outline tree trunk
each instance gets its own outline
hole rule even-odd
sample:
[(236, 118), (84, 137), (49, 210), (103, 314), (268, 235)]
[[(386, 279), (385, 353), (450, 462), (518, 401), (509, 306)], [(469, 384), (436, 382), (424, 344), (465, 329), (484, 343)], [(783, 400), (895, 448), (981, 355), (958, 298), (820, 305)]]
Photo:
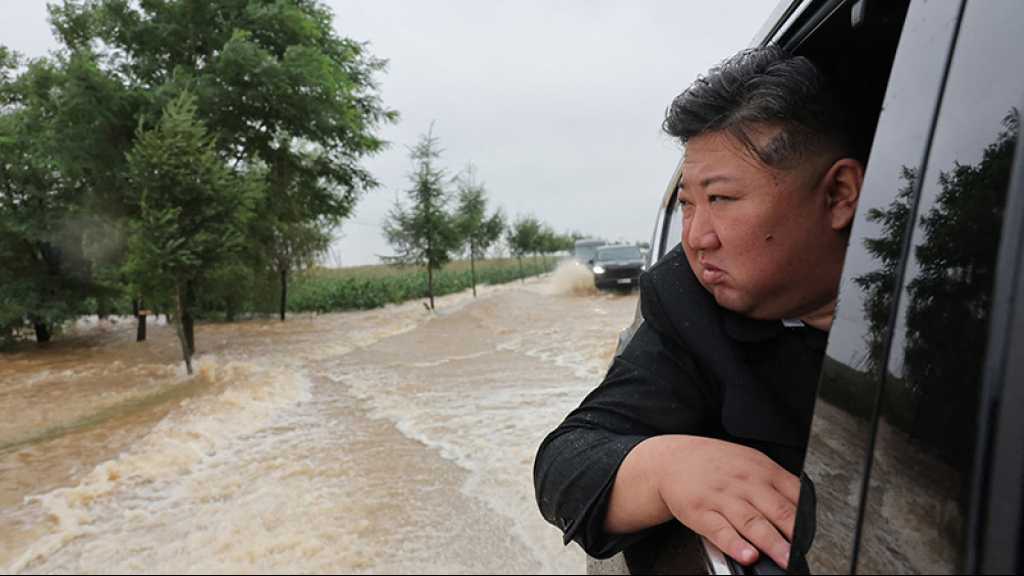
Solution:
[(192, 354), (192, 350), (186, 337), (186, 332), (184, 326), (184, 319), (188, 313), (185, 305), (181, 286), (177, 284), (175, 292), (175, 303), (176, 307), (174, 321), (176, 332), (182, 349), (183, 357), (186, 365), (187, 375), (193, 375), (191, 360)]
[(280, 309), (279, 313), (281, 321), (285, 321), (286, 316), (287, 294), (287, 284), (288, 268), (286, 267), (280, 270)]
[(51, 334), (49, 329), (47, 325), (43, 322), (39, 321), (35, 321), (34, 326), (36, 337), (37, 343), (48, 343), (51, 338)]
[(435, 309), (434, 305), (433, 282), (433, 278), (432, 274), (433, 270), (431, 256), (433, 254), (432, 245), (433, 235), (428, 233), (427, 242), (427, 249), (426, 253), (427, 257), (428, 283), (428, 291), (429, 305), (431, 312)]
[(183, 306), (182, 322), (187, 345), (188, 345), (190, 357), (195, 354), (194, 319), (191, 313), (191, 307), (195, 300), (194, 293), (191, 281), (186, 283)]
[(106, 296), (99, 296), (97, 299), (97, 315), (100, 320), (108, 318), (110, 309), (110, 305), (109, 300)]
[(520, 255), (521, 256), (517, 256), (519, 267), (521, 283), (525, 283), (525, 278), (523, 270), (522, 260), (522, 256)]
[(474, 298), (478, 297), (477, 296), (476, 284), (475, 269), (475, 265), (474, 252), (471, 245), (470, 255), (471, 257), (471, 270), (472, 286)]
[(143, 304), (140, 298), (132, 301), (133, 313), (137, 319), (137, 331), (136, 342), (142, 342), (146, 340), (147, 333), (147, 316), (141, 313)]
[(430, 305), (430, 309), (433, 310), (435, 309), (434, 301), (433, 284), (433, 279), (432, 274), (433, 268), (428, 264), (428, 294)]

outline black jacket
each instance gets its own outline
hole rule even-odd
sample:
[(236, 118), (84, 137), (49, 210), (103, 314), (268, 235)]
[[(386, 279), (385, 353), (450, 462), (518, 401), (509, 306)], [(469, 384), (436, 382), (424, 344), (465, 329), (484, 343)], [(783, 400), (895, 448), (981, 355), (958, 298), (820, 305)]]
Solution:
[(811, 328), (787, 328), (779, 321), (752, 320), (721, 308), (695, 278), (679, 246), (641, 277), (641, 310), (644, 320), (629, 344), (613, 362), (602, 383), (541, 443), (535, 462), (534, 477), (537, 500), (544, 518), (564, 531), (566, 543), (575, 539), (589, 555), (604, 559), (643, 537), (644, 533), (614, 536), (604, 533), (603, 521), (616, 471), (628, 452), (643, 439), (662, 434), (691, 434), (718, 438), (759, 449), (795, 475), (799, 473), (806, 445), (816, 385), (828, 333)]

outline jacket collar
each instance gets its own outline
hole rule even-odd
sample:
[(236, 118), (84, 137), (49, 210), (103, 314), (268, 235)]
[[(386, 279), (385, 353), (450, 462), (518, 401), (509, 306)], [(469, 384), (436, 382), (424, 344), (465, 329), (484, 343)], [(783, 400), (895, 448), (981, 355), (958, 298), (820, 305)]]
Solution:
[(786, 328), (779, 320), (759, 320), (749, 318), (728, 310), (719, 308), (723, 327), (726, 334), (734, 340), (744, 343), (754, 343), (767, 341), (778, 337)]

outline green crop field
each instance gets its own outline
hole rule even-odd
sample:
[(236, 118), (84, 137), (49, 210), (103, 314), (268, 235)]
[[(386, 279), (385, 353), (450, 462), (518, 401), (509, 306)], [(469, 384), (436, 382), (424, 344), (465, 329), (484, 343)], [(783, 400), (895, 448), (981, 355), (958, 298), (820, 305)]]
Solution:
[[(427, 275), (424, 267), (377, 265), (335, 269), (317, 268), (306, 271), (296, 276), (288, 294), (288, 309), (293, 312), (325, 312), (355, 309), (367, 309), (427, 296)], [(434, 274), (435, 297), (468, 289), (472, 286), (469, 261), (454, 261)], [(519, 263), (515, 258), (505, 259), (492, 259), (476, 262), (477, 284), (498, 284), (521, 279)], [(530, 257), (522, 260), (522, 276), (528, 277), (550, 272), (557, 264), (556, 258), (536, 259)]]

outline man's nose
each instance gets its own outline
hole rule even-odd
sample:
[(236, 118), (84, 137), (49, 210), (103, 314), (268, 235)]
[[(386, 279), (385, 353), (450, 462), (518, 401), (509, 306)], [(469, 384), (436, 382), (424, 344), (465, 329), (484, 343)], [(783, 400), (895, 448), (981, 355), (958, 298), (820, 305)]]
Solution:
[(712, 250), (720, 247), (720, 242), (714, 227), (710, 220), (707, 216), (705, 211), (697, 209), (694, 214), (684, 226), (684, 240), (689, 248), (693, 250)]

